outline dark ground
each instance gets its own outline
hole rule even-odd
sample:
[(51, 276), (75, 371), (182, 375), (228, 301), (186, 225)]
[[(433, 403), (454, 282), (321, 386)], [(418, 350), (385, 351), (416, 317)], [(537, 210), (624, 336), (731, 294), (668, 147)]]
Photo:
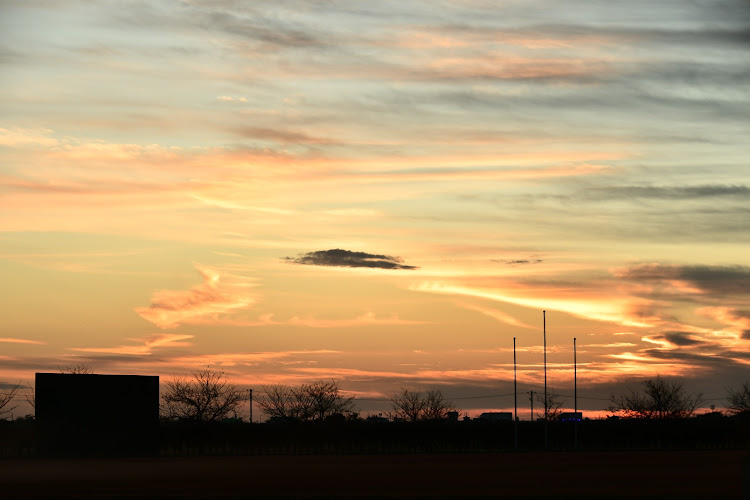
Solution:
[(89, 459), (59, 459), (25, 458), (0, 459), (0, 498), (260, 498), (269, 497), (316, 498), (370, 496), (392, 498), (419, 497), (436, 498), (553, 496), (557, 497), (594, 496), (602, 498), (656, 496), (663, 498), (750, 498), (750, 451), (607, 451), (603, 452), (552, 452), (367, 455), (267, 455), (263, 456)]

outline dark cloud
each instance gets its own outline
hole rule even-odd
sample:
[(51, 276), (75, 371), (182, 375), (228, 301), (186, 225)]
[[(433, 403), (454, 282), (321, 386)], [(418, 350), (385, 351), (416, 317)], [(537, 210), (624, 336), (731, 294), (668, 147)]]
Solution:
[(653, 186), (623, 186), (596, 188), (586, 190), (586, 197), (610, 199), (617, 198), (624, 198), (628, 199), (637, 198), (674, 199), (690, 199), (724, 197), (744, 197), (750, 194), (750, 187), (743, 185), (699, 185), (697, 186), (667, 187)]
[(704, 343), (703, 341), (695, 339), (688, 334), (684, 332), (668, 332), (663, 335), (664, 339), (675, 345), (680, 346), (692, 346)]
[(619, 273), (620, 278), (636, 281), (663, 281), (676, 280), (687, 281), (699, 289), (724, 295), (731, 294), (738, 294), (745, 295), (750, 294), (750, 267), (744, 266), (687, 266), (652, 264), (644, 264), (631, 267)]
[(536, 264), (544, 261), (541, 259), (525, 259), (515, 260), (491, 259), (492, 262), (500, 263), (513, 266), (515, 265)]
[(741, 338), (746, 340), (750, 340), (750, 330), (744, 330), (742, 333)]
[(329, 249), (331, 250), (316, 251), (303, 254), (295, 258), (289, 257), (284, 257), (287, 261), (299, 264), (325, 266), (349, 267), (379, 268), (384, 269), (405, 269), (409, 270), (418, 269), (418, 267), (403, 264), (403, 260), (399, 257), (377, 254), (372, 254), (364, 252), (356, 252), (340, 249)]
[(660, 360), (690, 361), (695, 362), (696, 366), (713, 366), (717, 365), (722, 366), (734, 364), (737, 365), (742, 364), (733, 359), (733, 354), (729, 353), (720, 353), (713, 355), (706, 355), (693, 352), (687, 352), (683, 350), (676, 350), (647, 349), (639, 352), (649, 357)]
[(20, 385), (16, 383), (14, 383), (0, 382), (0, 390), (9, 390), (13, 389), (17, 387), (20, 389), (29, 389), (30, 387), (26, 385)]

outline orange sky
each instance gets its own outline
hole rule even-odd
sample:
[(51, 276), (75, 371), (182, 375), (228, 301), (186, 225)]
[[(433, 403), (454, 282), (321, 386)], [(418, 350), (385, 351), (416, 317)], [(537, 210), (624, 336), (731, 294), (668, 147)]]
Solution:
[(429, 2), (305, 4), (286, 0), (268, 5), (165, 0), (122, 7), (113, 2), (7, 2), (0, 6), (0, 267), (1, 276), (0, 391), (20, 381), (30, 386), (35, 372), (83, 362), (99, 373), (182, 375), (206, 366), (224, 370), (233, 381), (260, 390), (263, 385), (335, 378), (365, 413), (388, 410), (383, 399), (402, 388), (439, 388), (465, 411), (512, 408), (513, 338), (517, 338), (519, 391), (542, 388), (542, 309), (547, 311), (548, 383), (572, 408), (573, 338), (577, 338), (579, 407), (592, 412), (606, 408), (610, 393), (654, 375), (678, 376), (721, 408), (726, 388), (746, 381), (750, 359), (750, 297), (748, 135), (750, 97), (745, 82), (748, 20), (742, 2), (727, 2), (724, 9), (672, 1), (627, 3), (533, 0), (526, 3)]

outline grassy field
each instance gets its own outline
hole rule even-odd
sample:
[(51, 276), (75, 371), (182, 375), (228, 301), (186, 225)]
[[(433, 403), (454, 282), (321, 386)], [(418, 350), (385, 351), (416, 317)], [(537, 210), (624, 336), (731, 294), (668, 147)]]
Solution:
[(629, 497), (652, 496), (675, 498), (743, 498), (743, 480), (747, 483), (750, 464), (750, 451), (694, 451), (630, 452), (559, 452), (539, 453), (354, 455), (323, 455), (101, 459), (0, 459), (0, 498), (122, 498), (145, 497), (176, 498), (256, 498), (271, 497), (316, 498), (369, 496), (397, 498), (416, 497), (487, 497), (566, 496)]

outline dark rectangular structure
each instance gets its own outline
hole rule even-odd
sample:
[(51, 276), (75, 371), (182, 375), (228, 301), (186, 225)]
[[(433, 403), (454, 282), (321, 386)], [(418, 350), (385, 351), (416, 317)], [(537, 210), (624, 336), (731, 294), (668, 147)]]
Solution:
[(42, 451), (49, 454), (70, 456), (81, 455), (111, 456), (134, 455), (150, 455), (158, 453), (159, 405), (159, 376), (76, 374), (36, 373), (35, 410)]

